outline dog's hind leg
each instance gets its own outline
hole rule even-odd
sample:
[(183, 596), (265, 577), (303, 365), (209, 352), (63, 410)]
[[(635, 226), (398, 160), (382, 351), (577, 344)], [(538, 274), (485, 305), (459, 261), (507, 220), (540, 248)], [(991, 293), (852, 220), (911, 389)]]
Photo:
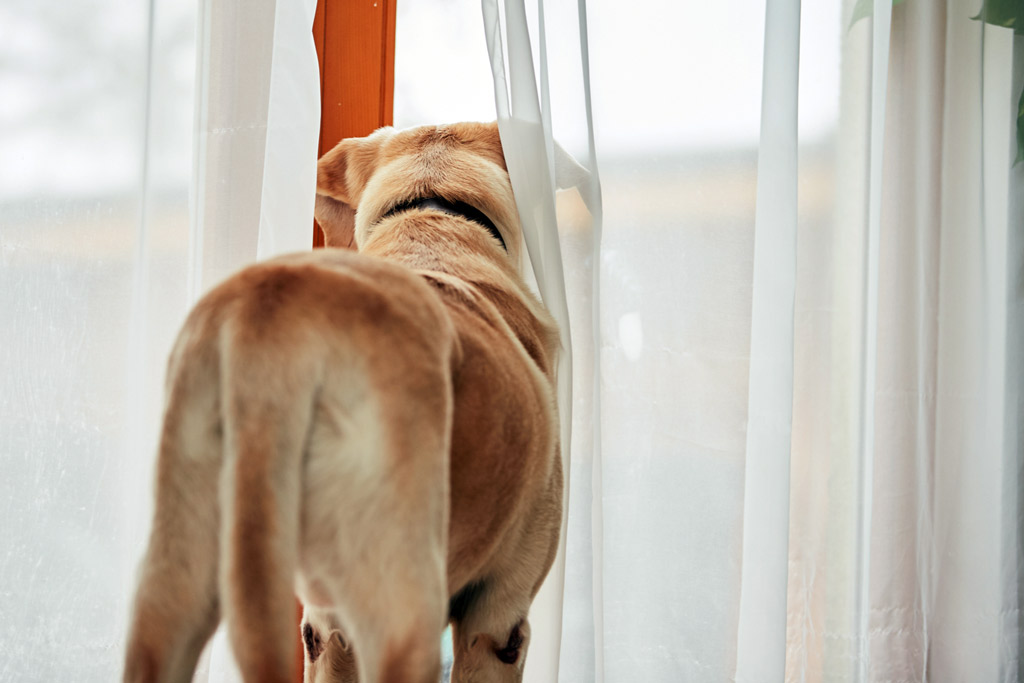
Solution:
[(301, 505), (302, 470), (317, 384), (317, 361), (314, 353), (285, 352), (276, 347), (271, 335), (291, 333), (286, 320), (261, 336), (249, 329), (225, 343), (223, 395), (225, 422), (225, 458), (222, 483), (222, 556), (221, 587), (229, 637), (245, 683), (291, 683), (294, 676), (294, 658), (299, 634), (295, 626), (295, 576), (299, 546), (299, 521)]
[(522, 681), (526, 655), (530, 640), (530, 628), (527, 616), (530, 605), (551, 565), (558, 545), (560, 517), (561, 468), (557, 465), (556, 475), (552, 480), (548, 495), (537, 503), (517, 542), (510, 543), (505, 561), (490, 568), (485, 578), (454, 600), (452, 614), (454, 657), (451, 683), (474, 683), (478, 681), (517, 683)]
[[(337, 596), (345, 637), (351, 644), (355, 662), (334, 643), (326, 647), (307, 679), (311, 683), (338, 683), (349, 680), (376, 683), (437, 683), (440, 676), (440, 642), (444, 626), (446, 602), (442, 529), (430, 520), (429, 508), (420, 507), (416, 495), (385, 486), (375, 491), (382, 504), (370, 513), (377, 518), (355, 537), (351, 532), (351, 516), (339, 537), (346, 541), (338, 553), (345, 558), (335, 565), (338, 571), (335, 582), (325, 577), (321, 582), (329, 594)], [(417, 520), (412, 514), (400, 522), (379, 513), (391, 512), (406, 505), (424, 512)], [(320, 636), (326, 640), (334, 634), (328, 632)], [(370, 517), (355, 518), (365, 523)]]
[[(440, 676), (440, 641), (446, 617), (447, 599), (445, 566), (447, 547), (448, 503), (448, 456), (452, 398), (447, 364), (438, 359), (356, 377), (330, 383), (345, 389), (323, 393), (306, 471), (306, 503), (303, 513), (303, 581), (309, 600), (337, 607), (338, 621), (352, 647), (360, 683), (436, 683)], [(329, 646), (317, 662), (306, 661), (308, 683), (333, 683), (350, 679), (348, 673), (334, 670)], [(325, 641), (332, 634), (323, 631), (317, 635)], [(386, 385), (387, 392), (371, 390)], [(394, 353), (412, 353), (398, 347)]]
[(193, 364), (173, 363), (169, 372), (168, 393), (157, 462), (155, 514), (148, 549), (142, 565), (141, 580), (135, 598), (127, 647), (124, 680), (128, 683), (186, 683), (191, 680), (197, 659), (219, 620), (218, 578), (219, 528), (218, 484), (221, 459), (215, 376), (217, 371), (210, 358), (199, 355)]

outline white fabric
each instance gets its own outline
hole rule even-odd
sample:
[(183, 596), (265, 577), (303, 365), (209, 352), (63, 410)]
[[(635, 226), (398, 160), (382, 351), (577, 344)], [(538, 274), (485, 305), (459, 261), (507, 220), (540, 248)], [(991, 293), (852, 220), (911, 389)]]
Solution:
[[(193, 263), (196, 275), (192, 283), (192, 295), (202, 292), (239, 268), (258, 259), (311, 248), (320, 112), (319, 65), (311, 28), (317, 0), (242, 2), (238, 0), (203, 0), (199, 10), (195, 160), (193, 182), (195, 202), (192, 225)], [(216, 632), (193, 680), (214, 683), (241, 683), (224, 626)]]
[[(975, 22), (976, 1), (872, 3), (873, 16), (850, 24), (854, 0), (802, 4), (799, 46), (793, 45), (793, 15), (779, 35), (760, 2), (666, 3), (638, 12), (632, 3), (483, 2), (503, 132), (539, 288), (572, 334), (572, 441), (566, 450), (569, 491), (564, 552), (534, 610), (528, 680), (541, 682), (777, 680), (782, 655), (787, 681), (1016, 681), (1022, 674), (1022, 467), (1024, 463), (1024, 163), (1012, 168), (1015, 107), (1024, 84), (1024, 43), (1007, 29)], [(313, 4), (203, 5), (200, 22), (192, 5), (159, 0), (145, 7), (100, 0), (86, 4), (13, 3), (3, 11), (15, 39), (5, 43), (0, 161), (0, 566), (0, 679), (107, 681), (118, 678), (130, 595), (151, 509), (151, 472), (165, 355), (191, 300), (237, 265), (280, 249), (308, 247), (315, 129), (315, 68), (308, 28)], [(788, 538), (780, 528), (786, 460), (779, 445), (756, 439), (755, 410), (786, 414), (786, 356), (793, 362)], [(797, 166), (792, 167), (792, 110), (776, 123), (766, 102), (792, 105), (793, 67), (775, 72), (772, 44), (800, 53)], [(778, 558), (788, 541), (785, 653), (770, 603), (781, 598)], [(214, 649), (200, 680), (229, 681), (230, 652)], [(789, 245), (770, 236), (791, 223), (791, 188), (797, 187), (795, 267)], [(422, 49), (418, 92), (435, 92), (428, 82), (432, 51)], [(458, 35), (441, 41), (442, 23), (428, 31), (427, 45), (463, 47)], [(453, 102), (438, 115), (418, 100), (420, 121), (452, 120)], [(794, 294), (791, 354), (785, 349), (786, 310)], [(580, 161), (587, 174), (564, 163), (555, 140)], [(770, 357), (776, 375), (768, 386), (757, 380)], [(485, 61), (482, 45), (462, 61)], [(595, 146), (604, 152), (598, 184)]]
[(834, 227), (828, 233), (811, 224), (801, 225), (797, 299), (797, 328), (787, 670), (787, 680), (1017, 680), (1020, 655), (1018, 585), (1021, 579), (1019, 502), (1021, 448), (1005, 419), (1021, 410), (1006, 399), (1020, 389), (1021, 372), (1011, 367), (1014, 295), (1004, 279), (1020, 281), (1019, 262), (1005, 260), (1020, 224), (1008, 219), (1007, 208), (1023, 192), (1018, 171), (1009, 169), (1014, 145), (1010, 120), (1019, 91), (1011, 92), (1010, 32), (971, 20), (977, 9), (969, 2), (904, 3), (893, 10), (888, 49), (878, 49), (888, 14), (843, 29), (842, 113), (837, 136)]
[(192, 225), (196, 275), (192, 291), (198, 293), (256, 258), (311, 248), (311, 230), (302, 224), (305, 216), (312, 220), (319, 121), (319, 67), (311, 30), (316, 0), (286, 3), (269, 0), (242, 3), (206, 0), (200, 3), (197, 43), (197, 96), (193, 188), (195, 198)]
[(187, 310), (188, 251), (195, 9), (189, 3), (100, 1), (81, 4), (4, 3), (2, 20), (5, 30), (0, 86), (4, 110), (0, 138), (0, 390), (0, 681), (109, 681), (119, 679), (130, 599), (151, 510), (151, 477), (165, 364), (171, 341)]
[[(713, 151), (677, 153), (675, 165), (657, 160), (655, 151), (613, 160), (602, 168), (608, 229), (599, 251), (605, 267), (598, 304), (600, 375), (578, 362), (574, 386), (589, 383), (604, 404), (597, 416), (604, 437), (600, 459), (572, 451), (559, 680), (1017, 680), (1020, 656), (1020, 170), (1009, 170), (1012, 147), (1009, 32), (970, 20), (977, 10), (966, 3), (871, 3), (870, 17), (851, 23), (854, 2), (843, 3), (838, 21), (822, 25), (818, 6), (797, 41), (796, 3), (788, 3), (785, 21), (768, 20), (764, 63), (756, 216), (741, 175)], [(575, 52), (572, 36), (553, 44), (548, 24), (508, 21), (503, 34), (485, 11), (500, 117), (516, 118), (517, 83), (557, 50)], [(825, 33), (842, 69), (827, 77), (841, 94), (832, 128), (802, 124), (794, 138), (796, 50)], [(596, 1), (597, 31), (630, 73), (658, 64), (649, 44), (621, 43), (631, 11)], [(589, 318), (575, 318), (576, 298), (595, 296), (567, 275), (574, 352)], [(677, 63), (691, 69), (715, 70), (723, 59), (711, 51)], [(605, 93), (640, 110), (658, 91)], [(540, 97), (521, 84), (518, 90), (546, 120), (543, 73)], [(578, 268), (562, 224), (564, 273)], [(538, 680), (556, 680), (546, 659), (531, 668)], [(822, 83), (800, 83), (801, 104)], [(547, 158), (538, 152), (529, 173), (541, 174)], [(783, 4), (768, 3), (768, 17), (782, 17)], [(580, 500), (594, 500), (593, 514), (580, 514)], [(502, 108), (502, 94), (512, 84), (512, 106)], [(530, 2), (527, 12), (545, 16), (545, 7)], [(800, 65), (801, 74), (818, 74), (817, 64)]]
[[(1018, 644), (1016, 660), (1011, 654), (999, 663), (1000, 675), (1011, 680), (1015, 670), (1019, 680), (1024, 664), (1021, 659), (1024, 648), (1024, 580), (1024, 543), (1021, 539), (1021, 520), (1024, 515), (1024, 494), (1020, 482), (1024, 480), (1024, 289), (1019, 284), (1024, 273), (1024, 193), (1024, 164), (1017, 163), (1011, 170), (1009, 179), (1005, 267), (1001, 285), (1005, 298), (1005, 365), (1002, 370), (1002, 393), (991, 397), (1003, 404), (1002, 419), (1002, 434), (994, 430), (990, 432), (1001, 445), (1002, 508), (1000, 519), (1000, 574), (999, 578), (1000, 614), (1006, 615), (1001, 627), (1003, 642)], [(1024, 93), (1024, 38), (1015, 35), (1013, 46), (1013, 68), (1011, 93)], [(992, 289), (995, 296), (994, 316), (997, 320), (1001, 313), (999, 281)], [(993, 261), (1002, 261), (999, 251), (992, 250)], [(1000, 381), (992, 382), (997, 392)]]
[(865, 283), (861, 375), (858, 451), (859, 456), (857, 505), (858, 513), (857, 543), (854, 555), (858, 564), (857, 575), (856, 618), (858, 622), (856, 645), (857, 681), (866, 681), (870, 656), (865, 650), (869, 642), (871, 566), (871, 536), (873, 516), (875, 441), (875, 413), (878, 343), (879, 246), (881, 225), (882, 157), (885, 134), (885, 121), (891, 22), (891, 4), (886, 0), (873, 0), (871, 56), (871, 88), (869, 140), (866, 257), (864, 279)]
[(280, 251), (310, 247), (319, 110), (317, 64), (310, 28), (315, 2), (199, 3), (168, 0), (129, 4), (111, 0), (82, 4), (5, 3), (3, 23), (13, 31), (5, 43), (0, 88), (4, 93), (4, 125), (0, 127), (0, 255), (0, 538), (0, 681), (119, 681), (130, 601), (152, 511), (152, 473), (167, 354), (192, 300), (234, 268)]
[(800, 0), (769, 0), (766, 8), (761, 127), (758, 161), (757, 209), (755, 214), (749, 378), (744, 482), (742, 559), (735, 680), (739, 683), (782, 679), (785, 669), (786, 593), (788, 570), (789, 494), (793, 383), (793, 345), (797, 218), (797, 124)]
[[(565, 82), (586, 82), (588, 69), (585, 51), (585, 14), (564, 4), (549, 16), (542, 3), (530, 7), (539, 40), (532, 42), (524, 0), (482, 0), (484, 27), (491, 62), (499, 130), (523, 228), (530, 263), (541, 297), (559, 325), (562, 338), (562, 352), (558, 366), (558, 405), (561, 424), (561, 451), (566, 481), (566, 497), (563, 512), (563, 532), (555, 562), (530, 611), (531, 641), (525, 676), (531, 680), (554, 680), (558, 679), (566, 555), (566, 523), (570, 508), (570, 484), (576, 434), (586, 428), (574, 420), (574, 411), (579, 404), (591, 416), (593, 387), (583, 401), (574, 401), (573, 370), (574, 356), (580, 351), (593, 360), (593, 329), (584, 329), (580, 341), (571, 330), (559, 227), (570, 223), (593, 252), (599, 243), (600, 220), (598, 180), (593, 161), (593, 138), (590, 129), (589, 99), (582, 91), (569, 110), (560, 112), (559, 124), (569, 119), (587, 147), (581, 151), (581, 165), (554, 139), (549, 63), (545, 39), (550, 21), (562, 40), (577, 45), (583, 58), (577, 58), (572, 74), (555, 85), (562, 88)], [(572, 213), (558, 218), (556, 193), (563, 188), (560, 211)], [(582, 438), (591, 448), (595, 440), (592, 426)], [(552, 71), (559, 76), (566, 65), (560, 64)]]

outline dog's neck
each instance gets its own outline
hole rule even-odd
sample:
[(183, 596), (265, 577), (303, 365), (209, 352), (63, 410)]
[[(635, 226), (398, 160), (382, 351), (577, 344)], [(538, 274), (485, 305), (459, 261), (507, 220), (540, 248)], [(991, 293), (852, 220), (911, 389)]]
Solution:
[(378, 222), (395, 215), (413, 209), (432, 209), (441, 211), (448, 214), (462, 217), (485, 228), (501, 245), (507, 253), (508, 249), (504, 239), (494, 222), (481, 211), (475, 207), (467, 203), (459, 201), (452, 201), (439, 197), (421, 197), (402, 202), (394, 206), (382, 215)]
[(402, 263), (415, 270), (444, 272), (472, 283), (510, 280), (517, 283), (521, 279), (514, 264), (487, 230), (477, 223), (464, 218), (454, 219), (447, 211), (433, 210), (428, 206), (421, 210), (390, 211), (375, 223), (359, 245), (359, 252)]
[[(398, 211), (377, 222), (365, 242), (358, 247), (361, 253), (401, 263), (429, 279), (439, 274), (441, 280), (451, 277), (472, 286), (478, 295), (500, 304), (501, 310), (506, 311), (506, 321), (545, 374), (551, 373), (559, 342), (557, 328), (553, 319), (526, 284), (517, 269), (505, 253), (497, 249), (492, 238), (474, 222), (455, 220), (442, 211)], [(511, 301), (507, 293), (514, 293)]]

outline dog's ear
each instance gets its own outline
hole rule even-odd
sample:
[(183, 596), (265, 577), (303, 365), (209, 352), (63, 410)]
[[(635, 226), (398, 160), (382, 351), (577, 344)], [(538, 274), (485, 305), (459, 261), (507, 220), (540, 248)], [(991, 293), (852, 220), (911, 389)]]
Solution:
[(365, 138), (350, 138), (341, 141), (318, 161), (317, 172), (317, 194), (315, 208), (315, 216), (324, 233), (326, 245), (332, 247), (355, 248), (354, 230), (355, 212), (362, 194), (377, 164), (377, 159), (381, 144), (387, 136), (387, 132), (383, 130)]
[(341, 141), (319, 160), (317, 171), (317, 194), (327, 196), (357, 208), (363, 191), (377, 167), (381, 148), (392, 136), (394, 129), (388, 126), (379, 129), (369, 136), (360, 138), (348, 138)]
[(324, 246), (351, 249), (356, 249), (355, 234), (355, 209), (349, 205), (345, 203), (322, 194), (317, 194), (314, 209), (314, 215), (324, 235)]

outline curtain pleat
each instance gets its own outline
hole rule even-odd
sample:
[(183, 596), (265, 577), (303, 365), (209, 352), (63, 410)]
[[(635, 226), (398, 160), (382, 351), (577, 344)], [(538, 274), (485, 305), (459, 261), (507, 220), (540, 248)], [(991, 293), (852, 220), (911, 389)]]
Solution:
[(309, 225), (312, 221), (319, 122), (319, 69), (311, 29), (316, 0), (285, 4), (274, 0), (244, 3), (229, 1), (200, 3), (197, 42), (197, 92), (195, 116), (192, 231), (193, 297), (256, 258), (311, 248)]
[[(599, 306), (593, 284), (597, 277), (596, 248), (600, 241), (600, 191), (593, 160), (594, 148), (589, 99), (589, 68), (585, 51), (586, 21), (582, 1), (578, 8), (557, 3), (549, 16), (542, 1), (528, 4), (522, 0), (482, 0), (484, 27), (491, 62), (497, 115), (504, 153), (523, 228), (528, 263), (542, 299), (560, 327), (562, 344), (557, 376), (563, 469), (566, 480), (561, 541), (553, 566), (530, 610), (531, 644), (524, 677), (533, 680), (558, 680), (560, 666), (566, 659), (562, 649), (568, 518), (582, 507), (588, 512), (587, 528), (593, 524), (593, 489), (588, 485), (579, 501), (573, 497), (571, 483), (583, 466), (596, 468), (594, 456), (599, 440), (593, 399), (597, 392), (595, 323), (579, 326), (580, 313), (589, 318)], [(583, 150), (574, 150), (581, 165), (557, 143), (556, 121), (572, 116), (576, 133), (585, 130)], [(559, 61), (554, 74), (549, 68), (547, 39), (549, 18), (556, 23), (560, 59), (580, 51), (567, 77)], [(553, 110), (552, 88), (580, 87), (582, 95), (569, 112)], [(576, 311), (577, 326), (572, 326), (566, 292), (570, 280), (579, 297), (591, 302), (590, 311)], [(565, 263), (562, 242), (568, 239), (569, 249), (580, 249), (579, 236), (589, 250), (585, 266), (577, 256)], [(574, 376), (574, 359), (578, 354), (592, 362), (580, 368), (585, 377)], [(593, 555), (589, 546), (584, 566), (593, 582)], [(592, 643), (584, 658), (597, 677), (593, 662), (595, 650)], [(574, 418), (588, 415), (592, 419), (585, 427)], [(582, 659), (570, 657), (568, 666), (578, 666)], [(589, 452), (581, 456), (576, 453), (584, 445)], [(587, 629), (593, 634), (596, 628), (592, 622)], [(599, 580), (593, 590), (599, 595)]]
[[(813, 386), (805, 380), (795, 390), (794, 435), (826, 425), (827, 440), (814, 442), (794, 436), (787, 667), (787, 681), (856, 680), (1014, 680), (1019, 672), (1020, 487), (1019, 406), (1013, 398), (1021, 383), (1013, 301), (1019, 298), (1019, 266), (1012, 256), (1022, 223), (1012, 215), (1021, 180), (1012, 164), (1018, 84), (1011, 83), (1011, 31), (972, 20), (978, 9), (969, 2), (874, 4), (869, 18), (851, 21), (853, 2), (844, 11), (842, 85), (831, 250), (830, 340), (812, 345), (798, 336), (796, 373), (822, 375), (819, 358), (831, 356), (824, 379), (831, 395), (819, 405), (806, 403)], [(798, 249), (815, 259), (816, 237), (802, 231)], [(799, 292), (828, 280), (798, 279)]]
[[(529, 260), (543, 301), (559, 325), (562, 351), (557, 368), (557, 383), (563, 470), (567, 472), (570, 449), (572, 397), (572, 363), (570, 330), (554, 204), (554, 180), (551, 176), (531, 48), (523, 1), (513, 0), (504, 4), (503, 18), (498, 3), (484, 0), (483, 6), (492, 70), (495, 74), (495, 95), (500, 135), (522, 225)], [(564, 502), (561, 540), (554, 563), (531, 609), (531, 643), (526, 675), (557, 679), (561, 629), (565, 563), (565, 523), (569, 491)], [(506, 40), (510, 65), (506, 68), (502, 47)], [(502, 87), (506, 77), (511, 88), (507, 91)], [(545, 71), (546, 62), (539, 67)]]
[(892, 4), (889, 0), (873, 0), (871, 64), (871, 83), (867, 210), (867, 227), (864, 270), (864, 296), (863, 329), (858, 450), (858, 488), (857, 503), (858, 515), (856, 556), (856, 618), (858, 626), (856, 643), (857, 681), (867, 681), (870, 654), (866, 652), (870, 623), (871, 537), (873, 513), (875, 450), (875, 403), (878, 356), (878, 312), (879, 250), (881, 222), (883, 160)]
[(735, 681), (781, 680), (785, 670), (786, 636), (786, 592), (788, 572), (789, 492), (793, 386), (794, 304), (796, 277), (797, 210), (797, 106), (800, 22), (800, 0), (769, 0), (766, 9), (762, 100), (754, 242), (749, 381), (744, 485), (742, 562)]
[[(210, 287), (245, 265), (284, 253), (311, 249), (320, 114), (319, 66), (311, 29), (317, 0), (244, 2), (207, 0), (200, 3), (197, 36), (197, 88), (193, 152), (190, 298), (194, 300)], [(223, 626), (214, 636), (202, 658), (194, 680), (212, 683), (241, 681)]]
[[(1024, 163), (1015, 163), (1010, 171), (1009, 178), (1006, 248), (1006, 275), (1002, 282), (1005, 299), (1005, 355), (1003, 403), (1002, 464), (1000, 558), (1000, 634), (998, 650), (999, 664), (998, 679), (1002, 681), (1019, 681), (1024, 673), (1024, 539)], [(1024, 36), (1014, 35), (1012, 51), (1013, 66), (1010, 109), (1020, 117), (1019, 103), (1024, 95)], [(1020, 134), (1020, 122), (1011, 117), (1009, 124), (1011, 137)]]

